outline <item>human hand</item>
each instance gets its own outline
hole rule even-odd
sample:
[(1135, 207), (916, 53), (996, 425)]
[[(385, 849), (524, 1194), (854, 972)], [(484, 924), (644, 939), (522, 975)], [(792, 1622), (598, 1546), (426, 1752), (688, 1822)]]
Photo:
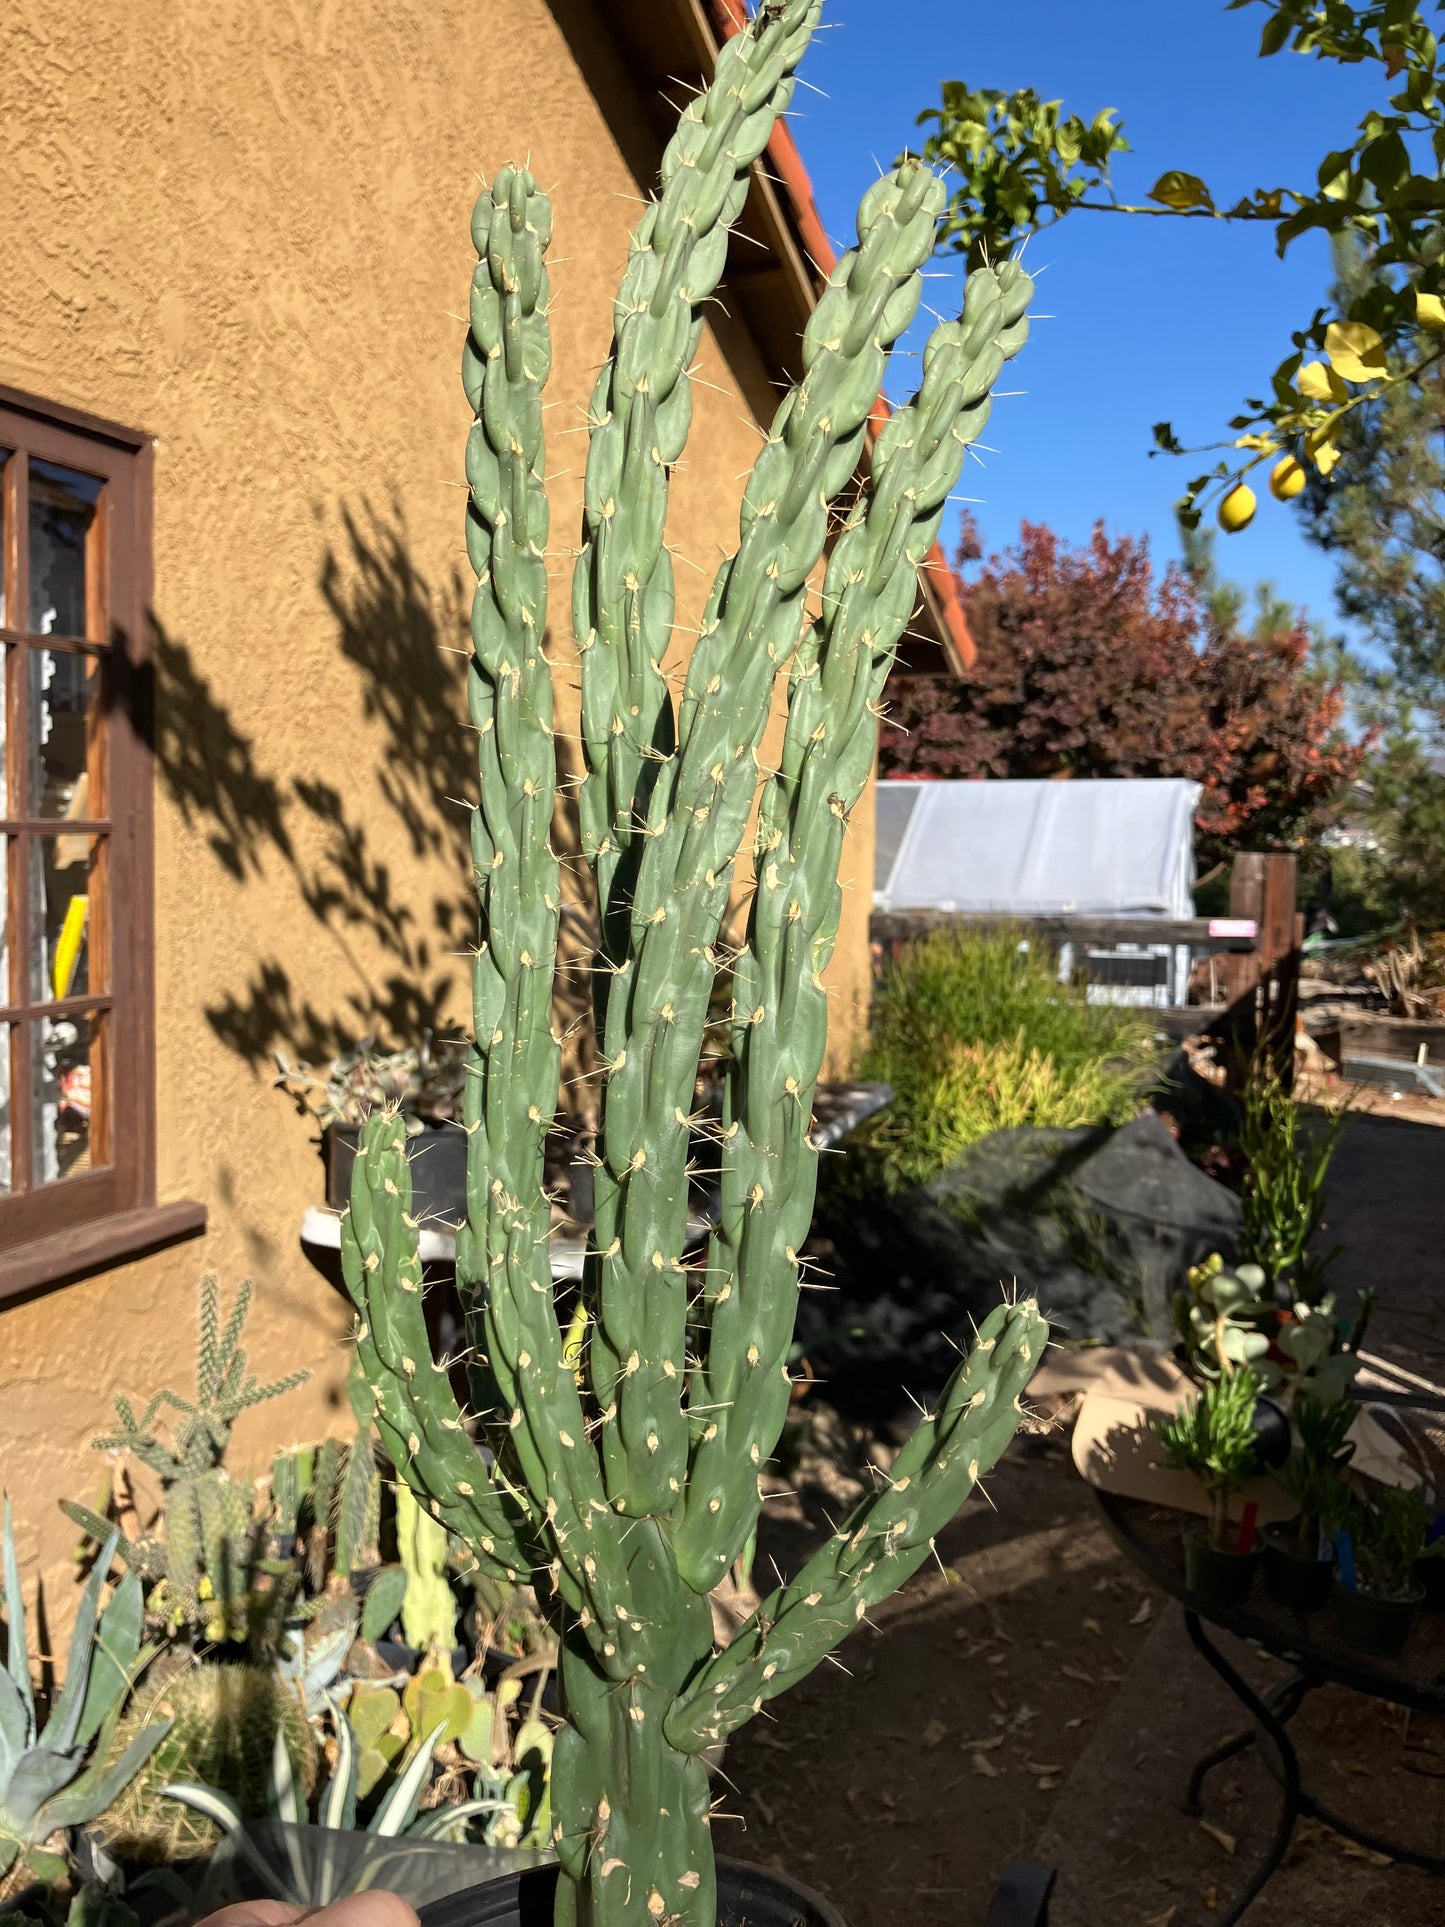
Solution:
[(198, 1927), (295, 1927), (303, 1921), (310, 1927), (419, 1927), (417, 1913), (398, 1896), (384, 1891), (353, 1894), (323, 1908), (310, 1908), (269, 1900), (239, 1902), (214, 1912), (198, 1923)]

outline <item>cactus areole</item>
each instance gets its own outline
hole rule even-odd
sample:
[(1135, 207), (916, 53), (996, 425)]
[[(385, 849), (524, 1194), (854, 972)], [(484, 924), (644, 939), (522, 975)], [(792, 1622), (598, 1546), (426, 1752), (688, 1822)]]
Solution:
[[(562, 886), (550, 837), (556, 788), (548, 627), (543, 389), (549, 373), (549, 204), (526, 169), (504, 168), (479, 198), (463, 385), (475, 417), (467, 448), (468, 550), (477, 578), (468, 691), (481, 777), (471, 841), (481, 916), (467, 1094), (468, 1216), (458, 1235), (457, 1279), (467, 1324), (470, 1413), (462, 1412), (428, 1344), (402, 1121), (374, 1114), (363, 1133), (342, 1249), (379, 1428), (400, 1477), (490, 1573), (532, 1581), (559, 1628), (564, 1712), (552, 1776), (559, 1924), (713, 1927), (715, 1887), (704, 1754), (815, 1665), (910, 1575), (1011, 1436), (1048, 1331), (1032, 1303), (1001, 1304), (880, 1488), (722, 1650), (715, 1650), (707, 1596), (749, 1542), (759, 1515), (759, 1475), (776, 1446), (789, 1402), (788, 1356), (817, 1168), (809, 1121), (827, 1035), (823, 973), (839, 929), (842, 838), (873, 767), (877, 705), (929, 551), (1003, 363), (1024, 343), (1030, 280), (1013, 262), (970, 276), (962, 315), (933, 332), (918, 395), (877, 433), (868, 482), (829, 547), (831, 507), (856, 476), (890, 348), (915, 317), (945, 189), (912, 161), (878, 180), (807, 327), (801, 382), (785, 396), (745, 489), (738, 549), (719, 571), (677, 701), (663, 666), (676, 613), (665, 530), (670, 480), (690, 427), (692, 363), (753, 167), (789, 97), (822, 0), (777, 0), (722, 49), (713, 86), (685, 111), (632, 247), (591, 409), (583, 539), (572, 591), (582, 690), (582, 842), (599, 903), (595, 1017), (605, 1071), (582, 1350), (567, 1342), (553, 1293), (543, 1152), (560, 1082), (551, 1002)], [(755, 800), (754, 878), (744, 943), (735, 960), (717, 1219), (701, 1252), (686, 1228), (690, 1116), (723, 919)], [(787, 676), (787, 725), (778, 769), (761, 774), (757, 758), (779, 676)]]

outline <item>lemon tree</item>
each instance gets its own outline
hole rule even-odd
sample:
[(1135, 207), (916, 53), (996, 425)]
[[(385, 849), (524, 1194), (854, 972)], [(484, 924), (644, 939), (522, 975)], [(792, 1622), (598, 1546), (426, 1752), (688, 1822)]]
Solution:
[(1312, 182), (1263, 187), (1225, 206), (1199, 176), (1174, 168), (1160, 175), (1143, 204), (1119, 201), (1110, 184), (1110, 159), (1130, 147), (1115, 109), (1084, 119), (1026, 89), (1008, 93), (944, 83), (941, 105), (923, 114), (925, 157), (956, 170), (956, 185), (941, 229), (940, 244), (976, 259), (998, 259), (1026, 236), (1081, 210), (1155, 218), (1272, 224), (1281, 256), (1306, 231), (1351, 237), (1367, 267), (1345, 306), (1321, 308), (1296, 334), (1261, 396), (1250, 398), (1229, 425), (1231, 436), (1205, 451), (1185, 449), (1168, 422), (1154, 425), (1155, 452), (1216, 455), (1214, 464), (1190, 480), (1179, 505), (1184, 522), (1196, 527), (1206, 506), (1216, 505), (1225, 530), (1243, 528), (1255, 512), (1249, 472), (1266, 466), (1272, 495), (1287, 502), (1302, 492), (1311, 473), (1328, 480), (1340, 459), (1340, 433), (1354, 412), (1400, 385), (1417, 385), (1445, 356), (1445, 177), (1445, 77), (1435, 31), (1445, 0), (1424, 8), (1392, 0), (1354, 6), (1342, 0), (1228, 0), (1228, 10), (1263, 7), (1261, 58), (1290, 51), (1351, 65), (1372, 63), (1379, 69), (1381, 96), (1346, 143), (1320, 158)]

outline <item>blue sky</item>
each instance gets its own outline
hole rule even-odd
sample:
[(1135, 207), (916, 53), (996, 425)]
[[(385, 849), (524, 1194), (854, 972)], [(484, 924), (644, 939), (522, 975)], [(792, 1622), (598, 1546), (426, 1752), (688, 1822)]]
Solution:
[[(991, 0), (834, 0), (803, 74), (822, 94), (799, 87), (793, 123), (830, 235), (850, 240), (857, 201), (877, 169), (913, 139), (916, 113), (937, 102), (943, 79), (1012, 90), (1026, 85), (1088, 117), (1106, 106), (1118, 109), (1134, 151), (1114, 163), (1119, 198), (1138, 202), (1168, 166), (1200, 174), (1224, 204), (1256, 186), (1311, 184), (1319, 157), (1350, 142), (1359, 117), (1378, 95), (1378, 69), (1344, 69), (1289, 53), (1258, 59), (1262, 6), (1227, 12), (1220, 0)], [(1187, 477), (1209, 465), (1148, 456), (1153, 422), (1168, 418), (1187, 445), (1219, 440), (1245, 396), (1264, 392), (1268, 376), (1327, 292), (1329, 251), (1321, 237), (1305, 236), (1278, 262), (1271, 229), (1079, 213), (1029, 246), (1043, 320), (1002, 386), (1027, 392), (999, 403), (986, 438), (994, 450), (965, 484), (990, 549), (1015, 540), (1021, 518), (1043, 521), (1078, 542), (1102, 516), (1112, 533), (1147, 534), (1159, 559), (1179, 550), (1171, 506)], [(1251, 529), (1217, 545), (1220, 565), (1247, 585), (1264, 576), (1312, 616), (1337, 629), (1328, 559), (1304, 541), (1289, 510), (1264, 497)], [(935, 306), (956, 305), (956, 286), (930, 284)], [(914, 363), (900, 363), (890, 385), (904, 393)]]

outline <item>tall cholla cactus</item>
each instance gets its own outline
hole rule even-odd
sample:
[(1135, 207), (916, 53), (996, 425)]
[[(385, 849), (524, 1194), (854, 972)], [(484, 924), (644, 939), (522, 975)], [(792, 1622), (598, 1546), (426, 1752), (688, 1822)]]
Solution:
[[(746, 1544), (759, 1516), (758, 1478), (783, 1428), (801, 1246), (813, 1211), (816, 1157), (808, 1132), (827, 1031), (822, 977), (839, 927), (841, 841), (874, 762), (877, 703), (927, 555), (1003, 361), (1023, 344), (1030, 282), (1013, 263), (972, 275), (962, 317), (932, 335), (919, 394), (877, 434), (866, 491), (831, 548), (816, 611), (807, 598), (828, 543), (830, 506), (856, 473), (889, 350), (915, 314), (945, 192), (925, 167), (907, 162), (871, 188), (860, 211), (857, 247), (839, 263), (805, 333), (803, 381), (785, 398), (745, 491), (739, 549), (720, 569), (676, 710), (662, 664), (675, 613), (665, 528), (670, 478), (690, 425), (690, 368), (752, 167), (788, 100), (821, 0), (778, 0), (722, 51), (713, 88), (689, 107), (664, 158), (662, 192), (636, 234), (595, 399), (573, 614), (582, 672), (583, 837), (601, 912), (595, 1017), (605, 1070), (594, 1237), (583, 1286), (588, 1339), (580, 1366), (566, 1347), (553, 1296), (542, 1147), (558, 1099), (559, 1049), (550, 1012), (562, 888), (549, 838), (556, 784), (549, 666), (542, 393), (549, 369), (548, 203), (527, 171), (504, 169), (478, 201), (465, 389), (477, 418), (468, 447), (468, 548), (478, 577), (469, 699), (481, 765), (472, 851), (482, 913), (468, 1097), (469, 1215), (457, 1241), (477, 1442), (428, 1348), (402, 1123), (378, 1114), (366, 1126), (344, 1238), (344, 1265), (381, 1434), (399, 1473), (488, 1570), (536, 1582), (560, 1631), (565, 1715), (552, 1782), (563, 1923), (711, 1923), (716, 1908), (704, 1752), (809, 1670), (927, 1558), (934, 1538), (1007, 1445), (1047, 1332), (1033, 1304), (1001, 1305), (882, 1486), (722, 1652), (714, 1649), (707, 1595)], [(761, 787), (748, 937), (733, 966), (732, 1050), (722, 1123), (722, 1205), (704, 1257), (690, 1260), (686, 1218), (690, 1114), (722, 922), (758, 785), (758, 753), (780, 673), (789, 673), (782, 763)]]

